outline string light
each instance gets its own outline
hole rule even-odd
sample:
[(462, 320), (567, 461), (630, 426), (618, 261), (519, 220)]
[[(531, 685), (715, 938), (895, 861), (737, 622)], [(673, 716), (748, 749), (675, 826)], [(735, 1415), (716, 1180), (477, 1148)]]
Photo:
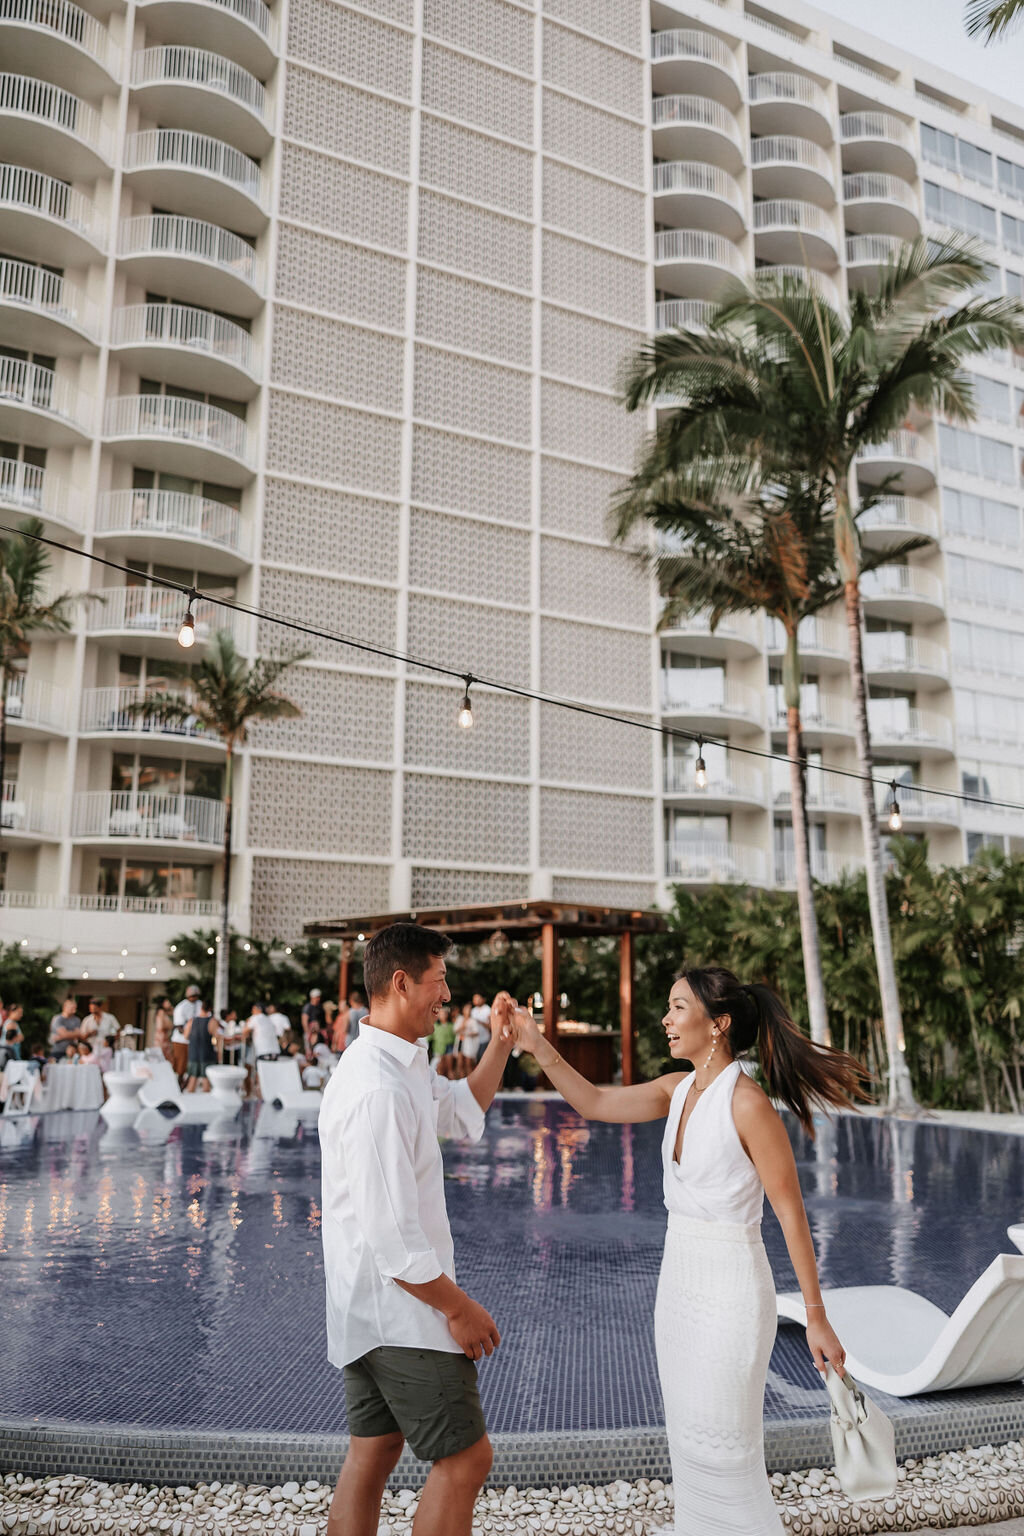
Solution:
[(70, 951), (71, 955), (77, 955), (78, 951), (78, 945), (72, 945)]
[(473, 711), (470, 696), (470, 688), (474, 679), (471, 674), (467, 674), (464, 679), (465, 685), (465, 690), (458, 714), (458, 726), (463, 729), (472, 729), (474, 722)]
[(88, 970), (83, 970), (82, 975), (82, 979), (89, 979), (89, 974)]
[(902, 819), (897, 794), (897, 782), (893, 779), (890, 784), (891, 796), (888, 819), (889, 831), (898, 832), (902, 827)]
[(207, 946), (207, 952), (208, 956), (213, 956), (215, 953), (215, 949), (211, 946)]
[(45, 973), (49, 975), (53, 973), (53, 966), (48, 964), (45, 968)]
[(122, 981), (125, 977), (125, 972), (122, 970), (117, 973), (117, 979)]
[(121, 953), (122, 957), (127, 957), (128, 953), (127, 948), (122, 948)]
[(292, 953), (292, 946), (285, 946), (284, 954), (289, 955)]
[(29, 942), (27, 938), (23, 938), (20, 942), (20, 947), (27, 948)]
[(155, 976), (157, 973), (157, 966), (150, 966), (150, 974)]
[(178, 645), (184, 649), (191, 649), (195, 643), (195, 619), (193, 609), (193, 605), (198, 595), (195, 589), (191, 588), (188, 592), (188, 600), (186, 612), (182, 620), (178, 636)]
[(697, 788), (701, 790), (705, 789), (707, 784), (707, 771), (703, 753), (704, 742), (702, 737), (697, 736), (698, 754), (695, 765), (695, 783)]

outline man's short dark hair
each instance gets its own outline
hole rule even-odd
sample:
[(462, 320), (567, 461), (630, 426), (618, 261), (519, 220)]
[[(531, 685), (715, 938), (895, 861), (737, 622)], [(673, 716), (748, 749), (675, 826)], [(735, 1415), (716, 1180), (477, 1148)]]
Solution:
[(388, 992), (394, 973), (399, 970), (407, 971), (417, 982), (421, 979), (432, 958), (444, 958), (452, 948), (452, 941), (440, 931), (414, 923), (394, 923), (378, 931), (367, 943), (363, 959), (363, 979), (369, 998), (382, 997)]

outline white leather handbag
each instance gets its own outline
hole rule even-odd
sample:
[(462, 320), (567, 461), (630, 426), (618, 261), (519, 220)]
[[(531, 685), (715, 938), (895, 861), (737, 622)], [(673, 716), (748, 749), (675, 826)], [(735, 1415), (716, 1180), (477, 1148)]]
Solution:
[(834, 1451), (837, 1477), (843, 1491), (850, 1500), (857, 1502), (890, 1497), (896, 1489), (897, 1475), (894, 1429), (892, 1423), (845, 1370), (840, 1375), (830, 1364), (826, 1366), (826, 1384), (831, 1401), (830, 1428)]

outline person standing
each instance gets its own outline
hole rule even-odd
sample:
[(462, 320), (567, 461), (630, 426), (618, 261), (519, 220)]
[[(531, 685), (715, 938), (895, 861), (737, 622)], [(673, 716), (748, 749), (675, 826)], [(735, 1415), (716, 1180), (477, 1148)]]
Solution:
[(82, 1037), (76, 1002), (73, 997), (69, 996), (64, 1000), (60, 1013), (52, 1017), (48, 1034), (49, 1055), (59, 1062), (65, 1059), (68, 1045), (77, 1043)]
[(283, 1044), (286, 1036), (290, 1035), (291, 1029), (291, 1022), (288, 1016), (278, 1008), (276, 1002), (272, 1001), (266, 1004), (264, 1011), (274, 1028), (278, 1043), (279, 1051), (283, 1048)]
[(456, 1050), (458, 1055), (465, 1057), (468, 1063), (474, 1062), (480, 1050), (480, 1026), (472, 1014), (472, 1003), (466, 1003), (462, 1008), (455, 1022)]
[(322, 994), (319, 988), (313, 988), (309, 993), (308, 1001), (304, 1004), (301, 1013), (301, 1021), (307, 1052), (325, 1032), (326, 1017), (322, 1004)]
[(327, 1536), (376, 1536), (384, 1486), (407, 1440), (416, 1457), (432, 1463), (415, 1518), (415, 1536), (470, 1536), (474, 1501), (490, 1469), (492, 1454), (478, 1395), (475, 1361), (501, 1342), (494, 1319), (455, 1282), (452, 1239), (446, 1211), (439, 1135), (479, 1139), (508, 1054), (511, 1001), (505, 994), (496, 999), (495, 1013), (505, 1024), (468, 1080), (453, 1084), (429, 1070), (426, 1044), (449, 997), (444, 960), (451, 942), (435, 930), (397, 922), (375, 933), (365, 948), (363, 973), (371, 1008), (353, 1045), (344, 1052), (325, 1089), (319, 1124), (322, 1158), (322, 1218), (329, 1360), (344, 1372), (350, 1441), (328, 1516)]
[(22, 1047), (26, 1039), (22, 1030), (23, 1010), (22, 1004), (13, 1004), (6, 1012), (0, 1026), (0, 1045), (8, 1053), (9, 1059), (22, 1060)]
[(166, 1060), (172, 1061), (173, 1014), (169, 998), (163, 997), (157, 1001), (154, 1018), (154, 1047), (162, 1051)]
[(186, 989), (184, 997), (175, 1005), (173, 1012), (173, 1026), (171, 1038), (172, 1065), (181, 1085), (186, 1075), (188, 1060), (188, 1037), (184, 1029), (195, 1013), (199, 999), (199, 987), (191, 983)]
[(490, 1022), (491, 1012), (491, 1007), (487, 1004), (483, 994), (478, 992), (473, 995), (472, 1006), (470, 1012), (479, 1027), (478, 1044), (478, 1053), (485, 1049), (491, 1038)]
[(95, 1032), (103, 1042), (112, 1043), (120, 1032), (120, 1025), (115, 1015), (107, 1011), (105, 1005), (106, 1000), (101, 997), (94, 997), (89, 1000), (89, 1016), (95, 1024)]
[(185, 1088), (185, 1092), (195, 1092), (201, 1083), (202, 1091), (209, 1092), (210, 1084), (207, 1075), (207, 1068), (216, 1061), (216, 1044), (219, 1028), (211, 1011), (204, 1002), (198, 1001), (194, 1015), (184, 1026), (188, 1052), (187, 1066), (188, 1078)]
[[(777, 1325), (775, 1287), (759, 1229), (765, 1191), (778, 1218), (808, 1311), (807, 1341), (817, 1370), (844, 1369), (845, 1352), (828, 1320), (791, 1143), (773, 1098), (790, 1108), (813, 1137), (812, 1106), (851, 1108), (869, 1075), (858, 1061), (837, 1049), (815, 1045), (798, 1030), (776, 995), (764, 985), (744, 985), (725, 968), (711, 966), (680, 971), (673, 984), (663, 1022), (672, 1057), (697, 1064), (695, 1071), (669, 1073), (649, 1083), (620, 1088), (597, 1088), (567, 1065), (527, 1011), (515, 1010), (515, 1034), (563, 1097), (586, 1118), (621, 1124), (667, 1119), (662, 1148), (664, 1199), (670, 1215), (653, 1321), (673, 1475), (676, 1535), (782, 1536), (783, 1529), (765, 1469), (762, 1422), (765, 1381)], [(755, 1044), (771, 1098), (743, 1071), (740, 1058)]]
[(432, 1060), (436, 1060), (451, 1052), (455, 1039), (455, 1027), (450, 1018), (450, 1008), (446, 1005), (440, 1011), (437, 1023), (429, 1039), (430, 1054)]
[(351, 1045), (358, 1038), (362, 1021), (369, 1013), (362, 993), (354, 989), (349, 995), (348, 1001), (346, 1045)]

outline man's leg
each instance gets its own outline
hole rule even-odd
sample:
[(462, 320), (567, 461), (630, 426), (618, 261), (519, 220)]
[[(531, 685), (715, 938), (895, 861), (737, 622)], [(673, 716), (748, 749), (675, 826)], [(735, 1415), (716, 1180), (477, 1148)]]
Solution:
[[(471, 1536), (476, 1498), (483, 1487), (492, 1464), (493, 1451), (486, 1433), (472, 1445), (456, 1454), (435, 1461), (421, 1496), (412, 1529), (412, 1536)], [(333, 1530), (329, 1527), (327, 1536), (334, 1536)]]
[(404, 1442), (402, 1434), (396, 1433), (371, 1437), (350, 1437), (348, 1451), (336, 1487), (329, 1512), (326, 1536), (377, 1536), (381, 1503), (387, 1479), (399, 1460)]

